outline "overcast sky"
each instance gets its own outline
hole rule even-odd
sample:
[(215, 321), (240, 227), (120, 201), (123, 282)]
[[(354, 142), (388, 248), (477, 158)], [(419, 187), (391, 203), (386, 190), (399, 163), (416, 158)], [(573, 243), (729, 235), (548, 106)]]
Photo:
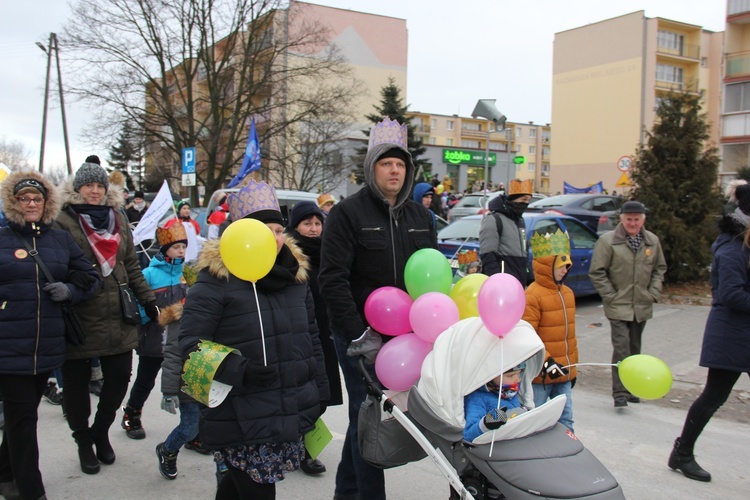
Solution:
[[(661, 17), (701, 26), (705, 29), (719, 32), (725, 28), (726, 0), (620, 0), (613, 2), (598, 0), (462, 0), (319, 0), (313, 3), (406, 19), (409, 37), (407, 102), (412, 110), (440, 114), (469, 115), (478, 99), (497, 98), (497, 107), (513, 122), (548, 123), (551, 115), (551, 81), (553, 42), (555, 33), (644, 9), (648, 17)], [(24, 142), (34, 165), (38, 163), (41, 132), (46, 56), (34, 43), (39, 42), (46, 46), (50, 31), (60, 33), (69, 13), (65, 0), (30, 0), (23, 2), (4, 0), (0, 22), (0, 139)], [(91, 152), (107, 157), (107, 149), (94, 150), (84, 142), (81, 133), (90, 114), (85, 104), (65, 102), (74, 170)], [(45, 156), (45, 169), (56, 166), (64, 169), (65, 161), (60, 111), (56, 105), (49, 112)]]

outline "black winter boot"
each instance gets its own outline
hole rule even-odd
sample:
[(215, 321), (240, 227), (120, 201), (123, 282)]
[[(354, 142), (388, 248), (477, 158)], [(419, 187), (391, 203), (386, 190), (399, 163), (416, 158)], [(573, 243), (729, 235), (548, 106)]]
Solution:
[(108, 430), (102, 430), (95, 421), (91, 428), (92, 437), (96, 450), (96, 456), (101, 463), (109, 466), (115, 462), (116, 456), (108, 437)]
[(696, 461), (692, 452), (686, 453), (681, 448), (680, 438), (675, 439), (674, 447), (669, 458), (668, 465), (672, 470), (679, 470), (688, 478), (699, 481), (706, 482), (712, 481), (710, 473), (703, 469)]
[(141, 419), (142, 410), (136, 410), (128, 406), (125, 407), (123, 407), (123, 417), (121, 425), (126, 431), (127, 436), (132, 439), (144, 439), (146, 436), (145, 429), (142, 428)]
[(100, 465), (93, 448), (93, 441), (90, 434), (90, 430), (88, 428), (83, 431), (74, 433), (74, 437), (78, 447), (78, 451), (81, 470), (87, 474), (97, 474), (100, 470)]

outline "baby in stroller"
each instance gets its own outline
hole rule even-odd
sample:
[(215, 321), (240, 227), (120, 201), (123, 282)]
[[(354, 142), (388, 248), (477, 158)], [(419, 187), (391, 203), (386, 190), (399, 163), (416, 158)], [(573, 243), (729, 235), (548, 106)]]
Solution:
[(497, 377), (465, 397), (465, 414), (466, 422), (464, 432), (464, 440), (471, 442), (481, 434), (499, 428), (509, 420), (527, 410), (521, 404), (518, 394), (521, 377), (526, 364), (523, 362)]

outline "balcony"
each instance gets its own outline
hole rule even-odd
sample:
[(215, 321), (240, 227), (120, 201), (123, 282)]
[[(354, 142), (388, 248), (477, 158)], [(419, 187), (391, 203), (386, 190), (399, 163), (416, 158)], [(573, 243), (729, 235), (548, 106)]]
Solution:
[(730, 0), (728, 6), (727, 16), (731, 16), (748, 12), (750, 12), (750, 0)]
[(695, 82), (686, 83), (680, 82), (671, 82), (656, 80), (655, 83), (655, 88), (658, 90), (674, 92), (681, 92), (698, 93), (698, 84)]
[(487, 135), (488, 134), (484, 131), (479, 131), (473, 130), (461, 129), (461, 137), (464, 138), (469, 138), (486, 139)]
[(686, 58), (696, 60), (700, 60), (700, 46), (696, 44), (684, 44), (679, 48), (657, 46), (657, 53), (659, 54), (681, 58)]
[(431, 130), (431, 129), (430, 125), (418, 124), (416, 125), (415, 126), (415, 132), (419, 134), (428, 135), (430, 134)]
[(729, 78), (750, 75), (750, 51), (745, 51), (727, 54), (726, 58), (726, 77)]

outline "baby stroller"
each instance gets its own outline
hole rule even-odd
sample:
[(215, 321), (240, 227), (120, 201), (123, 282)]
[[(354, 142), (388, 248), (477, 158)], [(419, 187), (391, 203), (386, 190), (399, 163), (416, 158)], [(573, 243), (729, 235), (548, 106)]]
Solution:
[(471, 443), (463, 441), (464, 419), (464, 396), (525, 360), (526, 364), (519, 391), (522, 403), (528, 408), (533, 408), (531, 380), (541, 369), (544, 359), (544, 345), (528, 322), (520, 321), (514, 329), (501, 339), (493, 335), (484, 327), (480, 318), (470, 318), (458, 322), (439, 336), (423, 364), (419, 381), (408, 393), (386, 394), (365, 374), (369, 394), (359, 413), (359, 442), (362, 455), (371, 464), (385, 468), (400, 465), (429, 455), (450, 482), (452, 499), (565, 499), (580, 498), (601, 500), (624, 499), (623, 492), (615, 479), (604, 466), (568, 429), (557, 422), (565, 405), (565, 396), (559, 396), (510, 420), (498, 429), (481, 435)]

